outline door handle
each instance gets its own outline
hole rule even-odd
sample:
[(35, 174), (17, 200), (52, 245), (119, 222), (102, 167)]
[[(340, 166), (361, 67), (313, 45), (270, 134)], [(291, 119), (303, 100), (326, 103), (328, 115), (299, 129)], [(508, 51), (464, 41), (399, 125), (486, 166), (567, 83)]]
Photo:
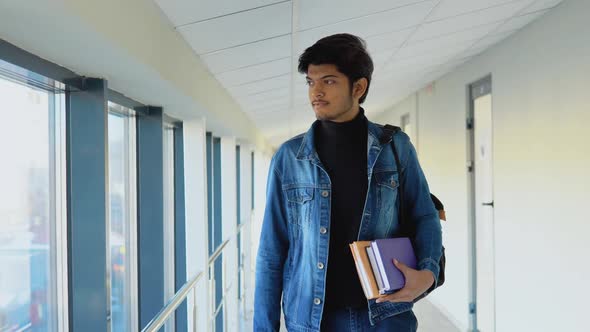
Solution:
[(491, 202), (482, 203), (483, 206), (489, 206), (494, 207), (494, 203), (493, 201)]

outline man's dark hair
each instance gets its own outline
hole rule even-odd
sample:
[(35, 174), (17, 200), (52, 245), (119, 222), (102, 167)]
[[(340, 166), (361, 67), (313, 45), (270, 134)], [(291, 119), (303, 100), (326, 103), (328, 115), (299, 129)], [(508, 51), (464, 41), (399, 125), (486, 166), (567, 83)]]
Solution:
[(359, 100), (359, 104), (363, 103), (368, 93), (374, 66), (371, 58), (366, 49), (366, 44), (364, 40), (354, 35), (344, 33), (342, 34), (337, 34), (322, 38), (313, 45), (305, 50), (303, 54), (299, 57), (298, 71), (303, 74), (307, 73), (309, 65), (333, 64), (337, 67), (338, 71), (344, 74), (350, 82), (350, 88), (352, 93), (353, 83), (364, 77), (368, 82), (366, 91)]

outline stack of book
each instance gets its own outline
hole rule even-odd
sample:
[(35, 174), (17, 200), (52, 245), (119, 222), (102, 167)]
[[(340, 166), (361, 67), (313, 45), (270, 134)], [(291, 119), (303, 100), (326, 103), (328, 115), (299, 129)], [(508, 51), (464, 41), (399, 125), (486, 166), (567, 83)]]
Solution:
[(380, 239), (372, 241), (359, 241), (353, 242), (350, 246), (362, 287), (367, 299), (374, 299), (394, 292), (402, 288), (405, 284), (405, 278), (403, 274), (395, 265), (393, 261), (396, 259), (409, 267), (416, 269), (416, 258), (409, 238), (391, 238), (389, 239)]

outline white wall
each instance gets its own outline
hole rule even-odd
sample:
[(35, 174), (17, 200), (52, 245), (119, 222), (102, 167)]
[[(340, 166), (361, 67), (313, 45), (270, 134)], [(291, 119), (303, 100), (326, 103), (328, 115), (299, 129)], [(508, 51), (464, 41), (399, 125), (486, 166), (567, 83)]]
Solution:
[(236, 140), (232, 137), (221, 137), (221, 175), (222, 197), (221, 207), (222, 209), (222, 239), (229, 242), (224, 250), (223, 255), (225, 293), (225, 307), (227, 327), (227, 331), (237, 331), (238, 323), (238, 303), (237, 299), (238, 291), (238, 265), (237, 257), (238, 253), (237, 242), (237, 204), (236, 150)]
[[(441, 307), (465, 331), (468, 325), (467, 196), (466, 143), (467, 85), (491, 73), (494, 135), (494, 167), (496, 258), (496, 331), (587, 331), (585, 312), (590, 292), (588, 285), (590, 246), (587, 239), (590, 229), (590, 222), (586, 208), (590, 190), (590, 156), (588, 145), (590, 141), (590, 103), (586, 89), (590, 82), (590, 46), (588, 22), (590, 2), (585, 0), (569, 0), (500, 44), (436, 81), (433, 89), (424, 89), (409, 97), (417, 99), (418, 109), (420, 159), (433, 192), (437, 193), (445, 203), (448, 221), (445, 227), (445, 241), (448, 259), (446, 284), (431, 296), (431, 301)], [(407, 109), (410, 101), (406, 100), (376, 120), (392, 122)]]
[[(197, 331), (207, 331), (208, 327), (209, 308), (208, 257), (208, 232), (207, 213), (206, 160), (205, 137), (206, 133), (205, 120), (190, 120), (183, 123), (184, 147), (185, 203), (186, 240), (187, 280), (194, 277), (199, 271), (204, 273), (198, 284), (197, 291)], [(187, 308), (189, 325), (187, 330), (192, 330), (194, 323), (192, 317), (194, 302), (194, 297), (189, 295)]]
[(240, 154), (241, 170), (241, 208), (240, 212), (243, 225), (242, 230), (243, 264), (244, 272), (243, 276), (244, 292), (243, 294), (245, 306), (244, 318), (249, 319), (253, 311), (253, 297), (251, 293), (254, 283), (254, 279), (250, 269), (251, 269), (252, 252), (250, 239), (252, 238), (252, 221), (253, 209), (251, 208), (252, 200), (251, 188), (252, 182), (252, 168), (251, 161), (252, 145), (241, 144)]

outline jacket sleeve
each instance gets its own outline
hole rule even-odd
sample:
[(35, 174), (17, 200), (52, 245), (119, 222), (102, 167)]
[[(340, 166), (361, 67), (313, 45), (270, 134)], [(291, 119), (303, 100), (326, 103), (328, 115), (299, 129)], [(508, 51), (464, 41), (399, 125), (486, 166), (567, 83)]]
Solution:
[(283, 284), (283, 269), (287, 256), (289, 246), (287, 220), (281, 185), (281, 175), (275, 167), (276, 154), (270, 166), (267, 184), (266, 197), (266, 205), (263, 220), (257, 257), (255, 275), (255, 289), (253, 331), (279, 331), (280, 325), (281, 299)]
[(396, 144), (402, 147), (403, 155), (401, 156), (402, 170), (402, 180), (403, 200), (406, 222), (413, 223), (412, 227), (415, 232), (412, 240), (418, 264), (418, 270), (429, 270), (433, 273), (435, 281), (431, 289), (435, 288), (438, 282), (439, 270), (439, 263), (442, 253), (442, 237), (440, 219), (430, 196), (430, 191), (424, 174), (418, 161), (415, 149), (411, 143), (408, 136), (405, 133), (395, 134)]

